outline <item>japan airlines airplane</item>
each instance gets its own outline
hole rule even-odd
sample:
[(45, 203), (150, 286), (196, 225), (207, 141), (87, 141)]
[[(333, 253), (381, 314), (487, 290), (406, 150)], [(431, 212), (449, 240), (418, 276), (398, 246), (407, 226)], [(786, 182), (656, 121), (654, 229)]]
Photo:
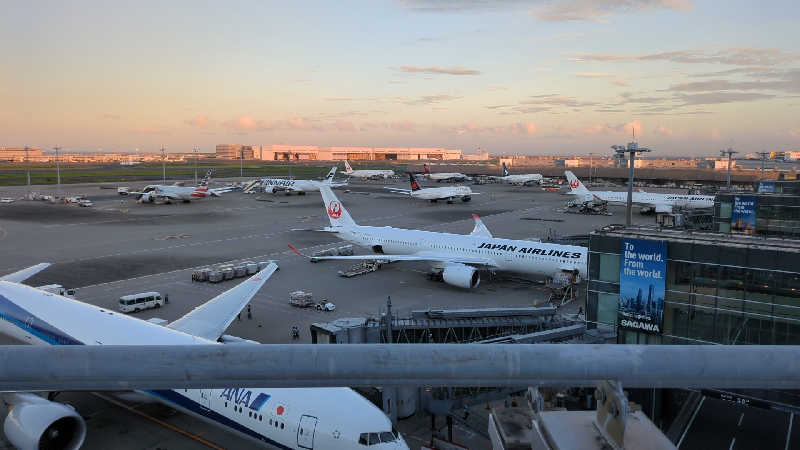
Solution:
[[(322, 231), (334, 233), (341, 239), (369, 249), (380, 256), (370, 255), (312, 257), (311, 261), (326, 260), (424, 261), (432, 263), (433, 271), (446, 283), (462, 288), (476, 288), (480, 281), (479, 269), (501, 270), (522, 274), (551, 277), (560, 281), (567, 277), (585, 277), (587, 268), (587, 249), (583, 247), (498, 238), (494, 238), (477, 215), (473, 215), (475, 227), (469, 235), (403, 229), (386, 226), (380, 227), (357, 225), (329, 187), (322, 187), (321, 192), (324, 205), (331, 224)], [(289, 245), (292, 250), (300, 254), (295, 248)]]
[(224, 188), (210, 189), (208, 188), (211, 178), (212, 169), (209, 169), (205, 176), (198, 185), (197, 187), (190, 187), (175, 185), (148, 185), (140, 192), (128, 192), (132, 195), (138, 195), (138, 202), (143, 203), (151, 203), (158, 201), (169, 203), (172, 201), (190, 202), (191, 200), (213, 196), (218, 196), (223, 193), (231, 191), (234, 188)]
[[(269, 389), (233, 387), (226, 389), (186, 389), (141, 391), (164, 404), (247, 438), (257, 444), (285, 449), (352, 449), (367, 441), (372, 449), (408, 449), (407, 445), (381, 410), (349, 388), (319, 388)], [(59, 345), (196, 345), (200, 344), (243, 345), (241, 339), (222, 334), (277, 268), (274, 262), (247, 280), (193, 310), (166, 327), (21, 284), (23, 280), (46, 268), (50, 264), (41, 264), (0, 278), (0, 332), (30, 344)], [(2, 392), (0, 397), (9, 407), (9, 414), (4, 423), (5, 437), (18, 449), (79, 449), (87, 433), (85, 421), (72, 407), (27, 392)]]
[(465, 181), (471, 178), (461, 173), (431, 173), (430, 167), (426, 164), (424, 164), (424, 173), (429, 179), (434, 180), (438, 182), (447, 181), (445, 182)]
[(493, 179), (500, 181), (506, 182), (513, 185), (529, 185), (535, 183), (541, 183), (544, 177), (540, 174), (518, 174), (510, 175), (504, 162), (502, 165), (502, 176), (492, 176)]
[(370, 179), (383, 178), (385, 179), (392, 176), (395, 174), (393, 170), (353, 170), (348, 161), (345, 159), (345, 175), (352, 177)]
[(433, 188), (421, 188), (413, 173), (409, 173), (411, 189), (405, 189), (390, 187), (384, 187), (392, 192), (407, 195), (413, 198), (428, 200), (433, 203), (439, 200), (446, 200), (448, 204), (452, 204), (456, 198), (461, 198), (463, 202), (467, 202), (471, 200), (471, 196), (480, 194), (472, 191), (470, 187), (466, 186), (441, 187)]
[(309, 180), (296, 180), (277, 178), (267, 178), (261, 179), (261, 185), (265, 192), (274, 194), (280, 191), (295, 192), (300, 195), (304, 195), (308, 192), (318, 192), (321, 185), (326, 185), (332, 187), (341, 187), (347, 185), (347, 182), (339, 183), (332, 183), (338, 167), (334, 166), (325, 177), (323, 181)]
[[(675, 207), (694, 208), (713, 208), (715, 196), (705, 195), (668, 194), (633, 191), (632, 196), (632, 203), (643, 206), (658, 213), (671, 213)], [(582, 202), (596, 199), (613, 203), (627, 203), (627, 192), (609, 191), (591, 191), (583, 185), (581, 181), (570, 171), (564, 171), (571, 189), (570, 194), (577, 196)]]

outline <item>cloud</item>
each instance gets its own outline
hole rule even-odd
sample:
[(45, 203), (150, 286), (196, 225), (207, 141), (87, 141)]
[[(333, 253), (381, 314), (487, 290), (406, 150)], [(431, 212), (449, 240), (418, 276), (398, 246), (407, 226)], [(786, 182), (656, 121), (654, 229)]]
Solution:
[(713, 128), (710, 132), (709, 137), (714, 140), (719, 140), (721, 137), (718, 129), (717, 128)]
[(336, 121), (334, 125), (337, 130), (341, 132), (353, 132), (357, 131), (357, 129), (354, 123), (348, 121), (344, 121), (340, 120)]
[(529, 0), (402, 0), (398, 2), (399, 5), (416, 12), (451, 13), (477, 11), (498, 10), (519, 8), (523, 8)]
[(117, 114), (106, 113), (102, 115), (101, 118), (107, 120), (120, 120), (121, 118), (121, 116)]
[(423, 96), (413, 100), (407, 100), (403, 102), (407, 105), (428, 105), (435, 104), (447, 101), (451, 101), (463, 98), (459, 96), (455, 96), (444, 94), (440, 94), (438, 95), (431, 95)]
[(654, 134), (664, 136), (670, 137), (674, 134), (673, 130), (670, 129), (666, 127), (662, 124), (660, 124), (653, 132)]
[(191, 126), (201, 128), (205, 128), (210, 125), (210, 120), (208, 116), (201, 114), (185, 121), (185, 124)]
[(738, 102), (744, 102), (771, 99), (776, 97), (775, 95), (759, 93), (737, 92), (728, 92), (723, 91), (719, 92), (711, 92), (695, 94), (680, 94), (676, 98), (683, 101), (683, 106), (692, 105), (701, 105), (720, 104)]
[(634, 13), (652, 10), (678, 10), (685, 11), (691, 9), (691, 2), (687, 0), (565, 0), (563, 1), (552, 1), (548, 4), (532, 11), (531, 15), (537, 18), (548, 21), (570, 21), (595, 20), (618, 13)]
[(614, 80), (610, 82), (612, 83), (611, 84), (621, 87), (628, 87), (629, 85), (627, 81), (623, 80)]
[(258, 120), (249, 115), (243, 115), (229, 121), (223, 122), (223, 126), (242, 133), (253, 132), (259, 132), (275, 130), (294, 130), (317, 131), (323, 131), (325, 128), (316, 122), (306, 118), (295, 117), (286, 120), (272, 121)]
[(542, 95), (537, 95), (529, 96), (529, 98), (520, 102), (522, 104), (526, 104), (545, 105), (559, 107), (567, 107), (578, 108), (588, 106), (594, 106), (598, 103), (590, 102), (580, 101), (573, 97), (565, 96), (557, 94), (544, 94)]
[(787, 134), (791, 137), (796, 138), (800, 138), (800, 128), (794, 128), (789, 130), (788, 129)]
[(575, 76), (581, 78), (614, 78), (620, 75), (617, 74), (602, 72), (578, 72), (573, 74)]
[(642, 55), (603, 53), (586, 53), (574, 54), (570, 59), (577, 62), (590, 61), (608, 62), (615, 61), (625, 61), (629, 62), (646, 61), (666, 61), (675, 63), (694, 64), (716, 64), (740, 66), (754, 66), (767, 67), (783, 65), (800, 60), (800, 55), (796, 52), (786, 52), (778, 49), (744, 48), (730, 48), (711, 53), (698, 50), (682, 50), (649, 54)]
[(228, 127), (238, 131), (250, 131), (254, 130), (265, 127), (263, 121), (258, 121), (251, 116), (247, 115), (242, 115), (232, 120), (222, 124)]
[(513, 124), (509, 127), (510, 133), (517, 135), (535, 135), (538, 131), (536, 123), (532, 122), (526, 123), (517, 123)]
[(389, 128), (395, 131), (406, 132), (414, 132), (418, 126), (414, 122), (408, 121), (400, 121), (398, 122), (390, 123)]
[(533, 135), (537, 134), (538, 130), (537, 124), (533, 122), (521, 123), (513, 123), (509, 125), (501, 126), (503, 125), (491, 126), (477, 124), (473, 122), (469, 122), (464, 124), (448, 128), (444, 131), (459, 135), (474, 134), (512, 135)]
[(407, 73), (421, 73), (436, 74), (459, 75), (478, 75), (482, 73), (478, 70), (459, 67), (445, 67), (431, 66), (425, 67), (405, 65), (395, 69)]
[(704, 81), (680, 83), (669, 88), (670, 91), (685, 92), (731, 91), (765, 90), (769, 91), (800, 92), (800, 72), (793, 71), (786, 74), (783, 79), (767, 81), (734, 81), (719, 79)]

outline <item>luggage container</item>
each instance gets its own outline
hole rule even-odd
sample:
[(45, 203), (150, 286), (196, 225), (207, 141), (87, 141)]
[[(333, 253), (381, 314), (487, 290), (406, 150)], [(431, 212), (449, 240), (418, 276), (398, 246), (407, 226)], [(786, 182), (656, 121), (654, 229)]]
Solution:
[(220, 282), (224, 280), (224, 275), (221, 271), (217, 270), (210, 270), (207, 277), (208, 281), (212, 283), (216, 283)]
[(235, 276), (235, 272), (233, 267), (226, 267), (221, 270), (224, 280), (230, 280), (234, 278)]
[(339, 256), (351, 256), (354, 254), (353, 245), (346, 245), (337, 248), (337, 252)]
[(248, 275), (253, 275), (259, 271), (259, 265), (251, 262), (246, 264), (247, 272)]
[(247, 275), (247, 269), (246, 265), (239, 265), (234, 267), (234, 276), (237, 278), (243, 277)]
[(208, 273), (204, 270), (197, 270), (199, 271), (194, 271), (192, 274), (192, 281), (199, 282), (207, 281), (208, 279)]
[(302, 307), (300, 308), (310, 307), (314, 305), (313, 298), (313, 294), (310, 292), (306, 292), (301, 290), (297, 290), (289, 293), (289, 304), (296, 307)]

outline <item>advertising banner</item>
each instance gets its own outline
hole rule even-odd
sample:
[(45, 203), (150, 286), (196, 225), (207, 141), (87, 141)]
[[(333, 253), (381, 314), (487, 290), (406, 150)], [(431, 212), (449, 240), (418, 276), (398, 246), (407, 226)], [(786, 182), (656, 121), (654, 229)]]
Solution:
[(758, 192), (761, 193), (775, 193), (776, 183), (773, 181), (761, 181), (760, 183), (759, 181)]
[(667, 248), (666, 242), (658, 241), (631, 239), (625, 239), (622, 243), (622, 255), (620, 269), (620, 290), (618, 308), (619, 328), (657, 334), (662, 333), (664, 307)]
[(734, 201), (732, 206), (731, 225), (731, 232), (735, 232), (751, 234), (755, 231), (756, 221), (757, 197), (753, 196), (734, 196)]

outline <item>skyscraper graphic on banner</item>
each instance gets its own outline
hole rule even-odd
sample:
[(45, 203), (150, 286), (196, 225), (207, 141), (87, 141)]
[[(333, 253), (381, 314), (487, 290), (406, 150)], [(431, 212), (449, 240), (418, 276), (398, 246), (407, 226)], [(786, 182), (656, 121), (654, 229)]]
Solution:
[(756, 221), (757, 197), (746, 195), (734, 196), (731, 219), (731, 232), (735, 232), (751, 234), (755, 232)]
[(627, 239), (622, 241), (622, 256), (620, 270), (620, 291), (618, 307), (619, 325), (621, 329), (628, 329), (653, 333), (661, 333), (663, 322), (664, 307), (667, 246), (665, 242), (661, 241)]

